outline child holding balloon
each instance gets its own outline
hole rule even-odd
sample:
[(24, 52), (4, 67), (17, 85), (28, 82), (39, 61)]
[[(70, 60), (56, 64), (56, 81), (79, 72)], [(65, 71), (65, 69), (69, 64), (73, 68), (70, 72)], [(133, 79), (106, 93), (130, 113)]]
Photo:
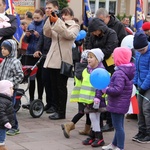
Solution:
[[(88, 138), (82, 142), (85, 145), (90, 145), (94, 147), (96, 147), (104, 145), (104, 142), (101, 130), (100, 129), (100, 115), (99, 108), (103, 107), (105, 108), (106, 106), (104, 98), (102, 98), (103, 93), (102, 92), (101, 90), (95, 90), (95, 89), (90, 83), (90, 75), (93, 70), (97, 68), (104, 68), (102, 62), (104, 55), (103, 53), (100, 49), (96, 48), (98, 49), (93, 49), (86, 51), (87, 52), (83, 54), (86, 55), (88, 54), (88, 66), (84, 69), (82, 73), (82, 77), (79, 76), (80, 73), (76, 71), (75, 74), (75, 75), (78, 80), (76, 80), (76, 84), (72, 92), (71, 99), (72, 102), (78, 102), (78, 107), (79, 111), (73, 118), (71, 122), (64, 124), (61, 125), (65, 137), (68, 138), (70, 137), (70, 136), (69, 132), (75, 128), (75, 125), (80, 118), (84, 116), (84, 110), (86, 106), (86, 115), (90, 115), (90, 120), (86, 116), (86, 124), (87, 124), (89, 120), (89, 124), (92, 124), (92, 130), (90, 130), (90, 133), (89, 138)], [(84, 60), (82, 54), (82, 61)]]
[(108, 101), (107, 110), (111, 113), (112, 121), (113, 125), (115, 129), (115, 132), (113, 140), (111, 144), (102, 147), (102, 150), (107, 150), (111, 149), (120, 150), (124, 150), (125, 133), (124, 132), (124, 116), (127, 112), (129, 108), (131, 95), (132, 93), (133, 81), (135, 70), (135, 66), (134, 64), (130, 62), (132, 55), (131, 49), (123, 47), (118, 47), (117, 49), (116, 47), (113, 53), (114, 62), (116, 67), (115, 66), (115, 71), (112, 76), (111, 79), (109, 86), (104, 90), (103, 91), (104, 93), (105, 91), (108, 96)]
[(90, 74), (96, 69), (100, 68), (104, 68), (103, 64), (102, 63), (104, 56), (103, 52), (98, 48), (93, 49), (89, 50), (88, 55), (88, 65), (86, 69), (85, 68), (82, 74), (83, 78), (81, 87), (80, 92), (79, 98), (79, 102), (85, 103), (86, 105), (85, 112), (88, 113), (89, 113), (89, 117), (91, 122), (91, 130), (88, 138), (81, 143), (84, 145), (90, 145), (93, 147), (97, 147), (105, 145), (102, 133), (100, 127), (100, 114), (101, 108), (105, 108), (106, 106), (102, 91), (95, 88), (91, 85), (90, 80)]

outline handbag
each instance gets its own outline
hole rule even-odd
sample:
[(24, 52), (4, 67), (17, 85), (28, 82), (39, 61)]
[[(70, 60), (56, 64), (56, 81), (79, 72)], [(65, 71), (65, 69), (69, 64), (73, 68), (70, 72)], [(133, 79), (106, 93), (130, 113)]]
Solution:
[(68, 63), (63, 61), (62, 59), (62, 55), (59, 41), (59, 36), (58, 38), (58, 43), (60, 54), (61, 59), (61, 63), (60, 74), (64, 75), (68, 77), (72, 77), (73, 73), (72, 69), (73, 67), (74, 66)]
[(62, 61), (61, 60), (61, 65), (60, 74), (62, 74), (66, 76), (71, 77), (72, 75), (72, 70), (73, 66), (70, 64), (66, 62)]

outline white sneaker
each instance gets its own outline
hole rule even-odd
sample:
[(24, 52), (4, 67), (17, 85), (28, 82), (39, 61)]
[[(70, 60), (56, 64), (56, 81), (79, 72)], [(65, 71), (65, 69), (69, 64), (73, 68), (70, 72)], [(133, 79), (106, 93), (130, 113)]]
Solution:
[(121, 149), (117, 147), (113, 150), (121, 150)]
[(102, 150), (119, 150), (115, 148), (117, 147), (115, 146), (114, 146), (111, 142), (109, 145), (105, 146), (102, 147)]

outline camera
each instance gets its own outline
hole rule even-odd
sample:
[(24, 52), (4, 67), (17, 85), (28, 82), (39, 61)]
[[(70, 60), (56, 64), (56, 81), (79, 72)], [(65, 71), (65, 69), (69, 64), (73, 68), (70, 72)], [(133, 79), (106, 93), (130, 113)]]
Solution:
[(61, 14), (59, 10), (55, 10), (50, 14), (53, 14), (51, 15), (55, 17), (55, 13), (59, 18), (61, 18)]

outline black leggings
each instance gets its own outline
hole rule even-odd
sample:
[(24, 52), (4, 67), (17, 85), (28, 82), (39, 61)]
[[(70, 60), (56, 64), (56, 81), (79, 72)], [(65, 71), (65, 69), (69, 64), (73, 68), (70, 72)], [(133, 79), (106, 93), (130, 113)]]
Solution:
[[(73, 117), (72, 121), (75, 125), (84, 115), (84, 111), (85, 105), (82, 104), (84, 103), (78, 103), (78, 113)], [(86, 123), (87, 125), (91, 125), (91, 120), (90, 122), (89, 114), (86, 114)]]
[[(84, 115), (85, 114), (78, 113), (73, 117), (72, 121), (75, 125)], [(91, 125), (91, 120), (90, 122), (89, 114), (86, 114), (86, 123), (87, 125)]]
[[(41, 99), (42, 100), (43, 93), (44, 89), (42, 79), (42, 70), (41, 66), (39, 66), (36, 76), (37, 81), (37, 85), (38, 99)], [(35, 80), (30, 80), (29, 92), (30, 100), (30, 101), (34, 100), (35, 86)]]

